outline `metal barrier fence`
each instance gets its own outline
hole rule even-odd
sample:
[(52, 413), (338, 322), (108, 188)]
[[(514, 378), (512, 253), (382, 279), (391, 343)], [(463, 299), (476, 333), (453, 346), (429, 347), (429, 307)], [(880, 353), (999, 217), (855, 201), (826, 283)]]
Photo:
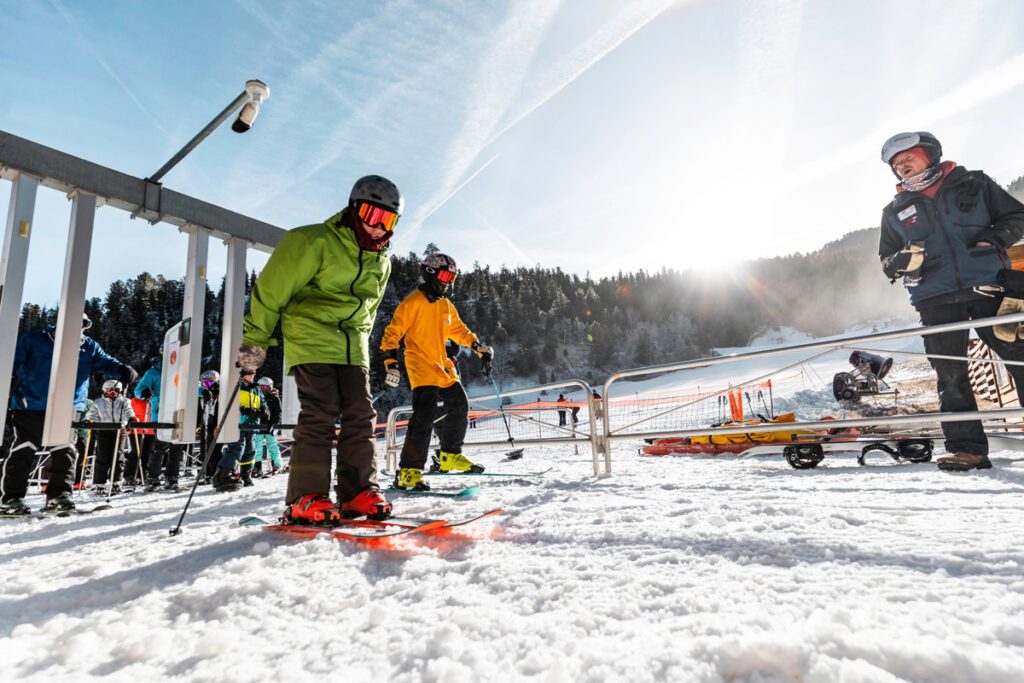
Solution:
[[(594, 403), (591, 386), (580, 380), (568, 380), (561, 382), (505, 391), (497, 394), (469, 397), (469, 424), (464, 449), (473, 449), (536, 445), (589, 443), (593, 457), (594, 475), (599, 474), (599, 458), (596, 446), (600, 433), (597, 425), (599, 406)], [(385, 449), (387, 468), (392, 471), (397, 471), (399, 454), (404, 444), (404, 433), (412, 412), (412, 406), (399, 406), (389, 412), (385, 436)], [(437, 430), (445, 416), (439, 407), (434, 418), (435, 428), (431, 443), (437, 443)], [(552, 400), (543, 400), (545, 396), (554, 393), (567, 394), (568, 402), (563, 403)], [(523, 403), (512, 402), (507, 399), (528, 395), (538, 397), (535, 401)], [(502, 399), (509, 402), (501, 406)]]
[[(614, 441), (712, 435), (744, 434), (751, 431), (751, 426), (712, 427), (708, 424), (688, 424), (686, 413), (696, 402), (727, 395), (730, 391), (768, 381), (773, 376), (836, 351), (860, 349), (867, 343), (988, 327), (997, 324), (1024, 322), (1024, 313), (999, 317), (897, 330), (800, 344), (726, 356), (702, 358), (679, 363), (635, 369), (613, 374), (603, 386), (606, 415), (596, 445), (597, 451), (604, 457), (606, 473), (611, 471), (610, 444)], [(814, 351), (806, 357), (741, 383), (716, 390), (698, 392), (693, 402), (679, 401), (679, 397), (659, 403), (656, 391), (622, 391), (624, 380), (642, 381), (673, 372), (700, 369), (758, 359)], [(979, 420), (989, 422), (1024, 417), (1024, 407), (992, 409), (955, 413), (923, 413), (908, 415), (813, 421), (796, 423), (802, 430), (833, 429), (886, 425), (896, 426)], [(926, 353), (917, 355), (938, 359), (1024, 366), (1024, 362), (991, 359), (980, 361), (962, 356), (938, 356)], [(792, 431), (794, 423), (766, 423), (755, 426), (758, 432)], [(896, 354), (900, 351), (884, 352)]]

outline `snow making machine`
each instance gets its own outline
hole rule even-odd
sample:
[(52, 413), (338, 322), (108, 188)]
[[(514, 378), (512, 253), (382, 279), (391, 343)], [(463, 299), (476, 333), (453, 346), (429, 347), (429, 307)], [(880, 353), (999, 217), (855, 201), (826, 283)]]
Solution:
[(851, 372), (840, 372), (835, 374), (833, 380), (833, 393), (836, 400), (841, 401), (858, 402), (862, 396), (894, 395), (898, 397), (898, 390), (892, 388), (884, 379), (891, 369), (893, 364), (893, 358), (884, 358), (875, 354), (854, 350), (849, 358), (849, 362), (855, 369)]

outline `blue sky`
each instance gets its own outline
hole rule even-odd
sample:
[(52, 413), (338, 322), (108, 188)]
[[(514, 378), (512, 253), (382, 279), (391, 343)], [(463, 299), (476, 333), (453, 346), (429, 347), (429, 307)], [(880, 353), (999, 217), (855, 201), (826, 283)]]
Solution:
[[(1024, 173), (1019, 114), (1024, 110), (1024, 3), (959, 0), (927, 3), (735, 0), (721, 2), (572, 0), (355, 2), (242, 0), (155, 2), (0, 0), (0, 129), (135, 175), (148, 176), (235, 96), (250, 77), (266, 81), (272, 92), (253, 130), (243, 136), (221, 128), (166, 177), (164, 185), (287, 228), (319, 221), (343, 207), (352, 181), (368, 173), (386, 174), (400, 184), (408, 204), (395, 238), (398, 253), (419, 252), (431, 240), (464, 264), (544, 266), (597, 276), (634, 269), (697, 268), (720, 277), (744, 259), (815, 249), (851, 230), (875, 224), (895, 180), (877, 158), (881, 142), (895, 131), (925, 129), (938, 134), (950, 159), (984, 170), (1004, 184)], [(115, 208), (99, 211), (88, 295), (102, 295), (111, 281), (146, 270), (179, 278), (184, 272), (185, 239), (170, 226), (133, 221)], [(69, 207), (64, 197), (40, 190), (26, 300), (51, 304), (58, 298)], [(211, 277), (223, 274), (223, 247), (211, 249)], [(0, 210), (6, 215), (10, 184), (0, 182)], [(250, 264), (260, 267), (266, 257), (250, 250)]]

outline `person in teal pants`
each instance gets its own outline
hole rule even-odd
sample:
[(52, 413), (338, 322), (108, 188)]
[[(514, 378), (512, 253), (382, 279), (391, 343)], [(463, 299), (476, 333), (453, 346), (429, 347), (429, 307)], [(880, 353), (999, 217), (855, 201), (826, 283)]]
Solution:
[(267, 474), (272, 475), (280, 472), (282, 465), (280, 449), (274, 429), (281, 421), (282, 407), (279, 393), (270, 377), (261, 377), (257, 383), (264, 395), (265, 401), (270, 413), (270, 418), (265, 432), (259, 432), (254, 435), (255, 459), (254, 472), (261, 476), (263, 475), (262, 462), (264, 458), (264, 445), (270, 458), (271, 464), (271, 471)]

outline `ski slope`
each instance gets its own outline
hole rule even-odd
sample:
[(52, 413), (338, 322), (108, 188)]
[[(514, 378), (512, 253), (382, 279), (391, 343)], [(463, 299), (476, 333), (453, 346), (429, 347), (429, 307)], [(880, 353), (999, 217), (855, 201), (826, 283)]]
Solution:
[[(0, 526), (0, 656), (6, 681), (146, 680), (267, 681), (328, 676), (335, 680), (446, 681), (973, 681), (1024, 681), (1024, 461), (1004, 453), (987, 473), (941, 474), (931, 464), (899, 465), (878, 459), (860, 469), (852, 456), (829, 457), (818, 470), (792, 471), (780, 457), (748, 458), (639, 457), (631, 445), (616, 447), (613, 476), (590, 477), (589, 454), (553, 447), (529, 447), (523, 461), (502, 462), (499, 453), (479, 455), (494, 470), (555, 468), (540, 480), (486, 478), (481, 497), (462, 501), (405, 497), (396, 503), (402, 514), (459, 518), (503, 506), (507, 511), (494, 535), (469, 542), (408, 543), (394, 551), (370, 551), (350, 542), (293, 539), (233, 525), (245, 513), (273, 514), (280, 506), (285, 477), (266, 479), (236, 494), (218, 494), (201, 487), (181, 537), (168, 536), (187, 494), (117, 497), (114, 510), (70, 519), (6, 520)], [(462, 482), (433, 477), (434, 486), (458, 486)]]

